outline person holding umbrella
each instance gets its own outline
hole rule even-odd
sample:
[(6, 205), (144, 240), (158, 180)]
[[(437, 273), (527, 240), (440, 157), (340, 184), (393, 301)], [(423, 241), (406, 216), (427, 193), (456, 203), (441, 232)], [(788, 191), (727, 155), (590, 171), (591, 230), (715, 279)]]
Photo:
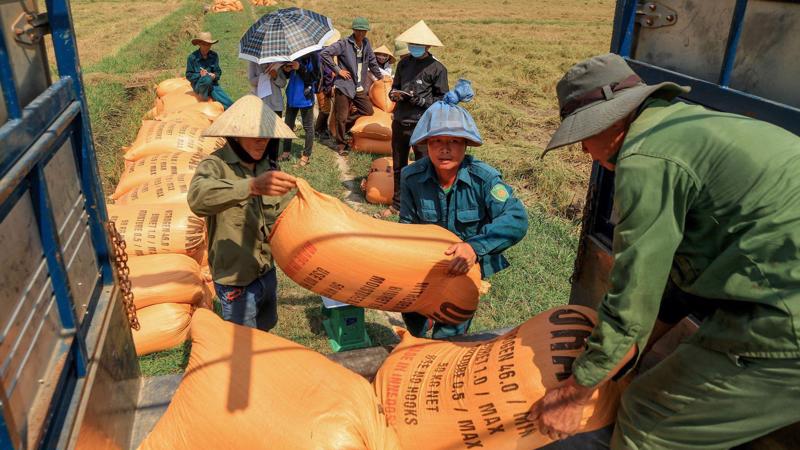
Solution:
[[(336, 120), (336, 130), (337, 152), (343, 156), (347, 154), (347, 142), (345, 138), (345, 134), (356, 119), (360, 116), (373, 114), (373, 107), (368, 95), (372, 80), (366, 75), (369, 71), (377, 80), (383, 77), (369, 41), (366, 36), (370, 28), (368, 20), (362, 17), (358, 17), (353, 20), (352, 25), (353, 34), (347, 38), (339, 41), (324, 49), (320, 55), (323, 64), (335, 72), (337, 76), (334, 81), (334, 113)], [(338, 57), (338, 64), (334, 64), (333, 57)], [(355, 113), (351, 114), (351, 106), (355, 106)]]
[(199, 46), (198, 50), (191, 53), (187, 59), (187, 64), (185, 76), (191, 84), (193, 91), (202, 99), (206, 101), (209, 97), (222, 104), (225, 109), (229, 108), (233, 103), (233, 101), (218, 84), (222, 74), (217, 53), (211, 50), (211, 46), (219, 42), (213, 38), (210, 32), (201, 32), (191, 41), (192, 45)]

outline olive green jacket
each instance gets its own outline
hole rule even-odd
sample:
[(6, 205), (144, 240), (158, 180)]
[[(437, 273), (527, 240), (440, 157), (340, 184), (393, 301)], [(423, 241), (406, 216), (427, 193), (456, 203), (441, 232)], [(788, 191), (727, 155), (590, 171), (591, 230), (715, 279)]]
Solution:
[(591, 387), (601, 381), (635, 343), (640, 351), (645, 345), (657, 316), (668, 277), (684, 292), (719, 302), (720, 306), (702, 325), (693, 339), (704, 347), (733, 355), (761, 358), (800, 358), (800, 167), (800, 138), (784, 129), (747, 117), (713, 111), (697, 106), (651, 99), (632, 125), (616, 158), (614, 211), (617, 219), (613, 241), (614, 265), (611, 274), (611, 286), (599, 309), (599, 322), (588, 342), (588, 349), (574, 362), (573, 371), (579, 384)]
[(253, 177), (268, 171), (270, 167), (267, 158), (257, 163), (254, 172), (246, 168), (230, 146), (226, 145), (200, 162), (190, 184), (187, 200), (192, 211), (199, 216), (206, 218), (209, 246), (209, 261), (214, 282), (224, 285), (246, 286), (272, 268), (274, 264), (268, 238), (272, 225), (294, 195), (294, 191), (282, 197), (254, 196), (250, 194), (250, 182)]

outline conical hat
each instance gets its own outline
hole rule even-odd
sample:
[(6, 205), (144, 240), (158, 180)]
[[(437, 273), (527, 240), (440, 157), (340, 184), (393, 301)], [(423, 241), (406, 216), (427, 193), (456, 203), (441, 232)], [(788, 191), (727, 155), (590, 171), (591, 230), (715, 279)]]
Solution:
[(422, 19), (395, 39), (397, 40), (412, 44), (440, 47), (444, 46), (438, 38), (426, 24), (423, 20)]
[(213, 137), (241, 137), (264, 138), (284, 138), (293, 139), (297, 138), (293, 131), (268, 107), (264, 103), (261, 99), (254, 95), (246, 95), (237, 101), (214, 121), (212, 125), (205, 129), (203, 135)]
[(384, 54), (389, 56), (391, 61), (395, 63), (396, 59), (392, 53), (386, 45), (383, 45), (373, 51), (373, 53), (377, 54), (379, 53)]

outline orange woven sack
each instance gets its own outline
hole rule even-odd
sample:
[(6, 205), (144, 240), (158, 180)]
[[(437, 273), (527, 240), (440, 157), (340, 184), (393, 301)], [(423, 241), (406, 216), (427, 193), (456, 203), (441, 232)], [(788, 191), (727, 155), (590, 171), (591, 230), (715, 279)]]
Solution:
[(158, 118), (167, 113), (178, 111), (198, 111), (204, 114), (211, 120), (216, 119), (224, 110), (223, 105), (218, 102), (209, 100), (203, 100), (190, 89), (184, 91), (178, 90), (169, 93), (163, 97), (156, 99), (154, 108), (147, 115)]
[(212, 120), (200, 111), (192, 109), (190, 110), (181, 110), (165, 113), (159, 116), (156, 120), (167, 122), (174, 122), (181, 123), (202, 129), (207, 128), (212, 122)]
[(480, 269), (475, 264), (467, 275), (449, 277), (447, 270), (451, 257), (444, 255), (445, 249), (461, 240), (447, 229), (434, 225), (399, 224), (376, 219), (356, 212), (337, 199), (313, 190), (304, 179), (297, 179), (298, 192), (275, 223), (269, 240), (275, 260), (287, 276), (305, 288), (324, 296), (346, 303), (363, 307), (383, 310), (420, 313), (445, 323), (460, 323), (472, 317), (478, 304), (480, 281)]
[(383, 139), (376, 139), (357, 135), (353, 136), (352, 146), (353, 150), (360, 152), (384, 155), (392, 155), (392, 148), (391, 139), (387, 140)]
[[(588, 307), (568, 305), (543, 312), (506, 334), (490, 341), (478, 342), (449, 342), (415, 338), (401, 328), (402, 341), (388, 357), (377, 373), (374, 385), (389, 423), (396, 430), (403, 448), (417, 448), (424, 442), (424, 448), (432, 450), (481, 447), (491, 449), (534, 449), (548, 444), (552, 440), (537, 431), (534, 424), (526, 419), (530, 408), (545, 392), (570, 376), (572, 363), (581, 352), (596, 320), (596, 313)], [(623, 383), (610, 382), (603, 385), (585, 407), (579, 432), (593, 431), (610, 424), (614, 421)]]
[(375, 204), (391, 204), (394, 190), (394, 179), (392, 161), (391, 157), (377, 158), (372, 162), (371, 169), (366, 181), (365, 190), (365, 196), (368, 202)]
[(193, 153), (198, 152), (209, 154), (226, 144), (224, 138), (202, 137), (203, 129), (181, 123), (157, 121), (144, 121), (136, 139), (125, 152), (124, 159), (131, 161), (135, 161), (144, 157), (162, 153), (171, 153), (177, 151), (181, 151)]
[(175, 78), (171, 78), (161, 81), (156, 87), (157, 97), (161, 98), (170, 93), (180, 90), (181, 92), (185, 92), (192, 89), (191, 84), (186, 78), (182, 77)]
[(363, 137), (381, 140), (391, 140), (392, 134), (392, 115), (379, 109), (374, 109), (373, 115), (369, 116), (360, 116), (355, 122), (351, 130), (351, 134), (355, 137)]
[(199, 264), (193, 259), (187, 256), (179, 254), (162, 254), (130, 257), (127, 263), (130, 270), (129, 277), (137, 309), (161, 303), (183, 303), (196, 305), (203, 302), (206, 293), (204, 289), (205, 280), (200, 270)]
[(108, 212), (109, 220), (115, 222), (117, 229), (126, 241), (128, 255), (139, 256), (154, 254), (177, 253), (195, 257), (196, 260), (202, 256), (201, 252), (205, 247), (205, 222), (191, 212), (187, 204), (172, 204), (168, 205), (108, 205)]
[(385, 77), (380, 80), (373, 82), (369, 91), (369, 96), (373, 105), (378, 108), (387, 113), (393, 113), (396, 103), (389, 98), (389, 93), (392, 88), (393, 79), (390, 77)]
[(183, 203), (187, 201), (187, 196), (189, 185), (193, 176), (192, 174), (179, 174), (153, 178), (150, 180), (138, 185), (116, 200), (115, 204), (123, 205), (144, 204), (179, 203)]
[(126, 164), (115, 191), (111, 197), (117, 200), (138, 185), (157, 177), (184, 174), (193, 174), (200, 161), (206, 156), (201, 153), (175, 152), (163, 153), (142, 158), (134, 162), (130, 162), (126, 161)]
[(371, 386), (366, 380), (314, 351), (272, 334), (222, 321), (211, 311), (200, 309), (195, 312), (191, 326), (192, 351), (183, 379), (164, 414), (141, 445), (141, 450), (170, 449), (216, 449), (335, 450), (341, 449), (400, 450), (393, 429), (386, 425)]
[(187, 341), (193, 308), (191, 304), (163, 303), (150, 306), (137, 310), (137, 315), (140, 325), (140, 330), (132, 330), (134, 343), (137, 355), (141, 356), (151, 353), (168, 349)]

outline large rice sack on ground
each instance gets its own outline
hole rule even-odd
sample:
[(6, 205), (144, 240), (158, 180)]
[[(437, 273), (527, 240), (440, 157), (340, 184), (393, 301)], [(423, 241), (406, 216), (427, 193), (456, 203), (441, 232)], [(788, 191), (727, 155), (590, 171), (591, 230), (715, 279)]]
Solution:
[(141, 308), (136, 311), (140, 326), (140, 330), (132, 330), (133, 339), (137, 355), (141, 356), (147, 354), (172, 348), (185, 342), (188, 337), (193, 307), (189, 304), (163, 303)]
[(206, 155), (200, 153), (172, 152), (154, 155), (131, 162), (127, 161), (125, 167), (115, 190), (111, 197), (114, 199), (118, 199), (137, 186), (154, 178), (165, 176), (194, 173), (199, 163)]
[(201, 112), (196, 110), (178, 110), (162, 114), (155, 119), (157, 120), (167, 122), (173, 122), (186, 124), (197, 128), (204, 129), (208, 127), (212, 123), (211, 119)]
[[(401, 329), (402, 340), (378, 371), (374, 384), (388, 421), (396, 430), (403, 448), (447, 449), (480, 447), (490, 449), (534, 449), (552, 442), (547, 436), (537, 432), (534, 424), (526, 419), (530, 408), (545, 392), (570, 376), (572, 363), (583, 350), (596, 320), (596, 313), (588, 307), (568, 305), (543, 312), (506, 334), (490, 341), (466, 343), (418, 339)], [(622, 386), (610, 381), (599, 389), (584, 409), (579, 433), (596, 430), (614, 422)]]
[(374, 109), (373, 115), (369, 116), (360, 116), (355, 122), (350, 131), (353, 136), (384, 140), (391, 140), (392, 134), (392, 115), (379, 109)]
[(359, 152), (383, 155), (392, 155), (392, 147), (391, 140), (377, 139), (362, 136), (353, 136), (352, 149)]
[(192, 174), (179, 174), (153, 178), (135, 187), (117, 199), (114, 203), (121, 205), (144, 204), (179, 203), (186, 202), (189, 185), (193, 176)]
[(204, 114), (211, 120), (216, 119), (224, 110), (223, 105), (218, 102), (210, 100), (203, 100), (190, 89), (183, 91), (178, 90), (156, 99), (154, 108), (147, 115), (158, 118), (165, 114), (176, 111), (198, 111)]
[(390, 77), (384, 77), (383, 79), (373, 82), (369, 91), (369, 96), (373, 105), (385, 112), (389, 113), (393, 112), (396, 103), (390, 99), (389, 94), (392, 88), (393, 79)]
[(223, 146), (226, 142), (224, 138), (208, 137), (202, 137), (203, 129), (181, 123), (156, 121), (144, 121), (136, 139), (125, 152), (124, 156), (125, 160), (134, 161), (149, 156), (162, 153), (171, 153), (177, 151), (193, 153), (199, 152), (209, 154)]
[(205, 281), (197, 261), (185, 255), (177, 254), (162, 254), (158, 255), (138, 256), (129, 258), (127, 264), (130, 270), (129, 276), (135, 304), (138, 309), (161, 303), (183, 303), (196, 305), (202, 303), (206, 294), (204, 289)]
[(192, 89), (191, 84), (186, 78), (182, 77), (178, 77), (174, 78), (170, 78), (162, 81), (156, 86), (157, 97), (161, 98), (170, 93), (180, 90), (181, 92), (185, 92)]
[(394, 179), (392, 161), (391, 157), (377, 158), (372, 163), (370, 171), (365, 183), (365, 197), (368, 202), (376, 204), (391, 204), (394, 190)]
[(478, 265), (474, 265), (467, 275), (451, 276), (446, 273), (451, 258), (443, 253), (448, 247), (461, 241), (456, 235), (441, 227), (434, 225), (399, 224), (373, 218), (356, 212), (337, 199), (313, 190), (304, 179), (297, 179), (298, 193), (290, 202), (273, 227), (270, 242), (275, 261), (290, 278), (307, 289), (326, 297), (357, 306), (390, 311), (417, 312), (445, 323), (458, 323), (471, 318), (477, 307), (480, 283), (480, 271)]
[(164, 414), (142, 444), (141, 449), (279, 449), (293, 450), (354, 449), (387, 450), (400, 448), (393, 430), (387, 426), (371, 387), (366, 380), (314, 351), (272, 334), (222, 321), (212, 312), (200, 309), (195, 312), (191, 327), (192, 349), (185, 375)]
[(109, 220), (115, 222), (117, 229), (126, 241), (128, 255), (135, 256), (170, 253), (185, 254), (197, 259), (203, 256), (201, 252), (205, 247), (205, 222), (190, 211), (188, 204), (156, 205), (108, 205), (108, 212)]

